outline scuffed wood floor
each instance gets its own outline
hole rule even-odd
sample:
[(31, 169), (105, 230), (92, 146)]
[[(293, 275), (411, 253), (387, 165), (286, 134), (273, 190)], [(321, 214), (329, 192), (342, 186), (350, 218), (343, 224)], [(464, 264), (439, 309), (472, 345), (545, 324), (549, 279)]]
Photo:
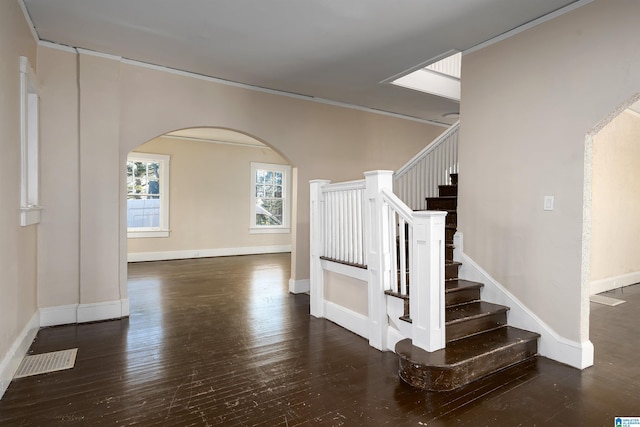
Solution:
[(41, 329), (30, 351), (36, 353), (79, 347), (75, 369), (15, 380), (0, 401), (0, 426), (134, 425), (193, 426), (285, 426), (308, 425), (345, 426), (430, 426), (461, 425), (468, 426), (535, 425), (584, 426), (613, 425), (613, 416), (640, 416), (640, 368), (636, 361), (640, 293), (632, 287), (625, 295), (626, 304), (595, 309), (592, 318), (592, 338), (598, 351), (596, 366), (582, 372), (543, 358), (474, 383), (451, 393), (429, 393), (413, 389), (397, 379), (398, 361), (393, 353), (374, 350), (365, 340), (325, 320), (309, 317), (309, 296), (288, 294), (289, 254), (267, 255), (129, 264), (129, 292), (131, 315), (128, 319)]

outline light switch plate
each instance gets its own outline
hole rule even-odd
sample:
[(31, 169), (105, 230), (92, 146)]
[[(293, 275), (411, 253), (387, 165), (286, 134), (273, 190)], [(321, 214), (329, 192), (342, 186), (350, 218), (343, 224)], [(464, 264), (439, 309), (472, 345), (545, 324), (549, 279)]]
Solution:
[(554, 196), (544, 196), (544, 205), (543, 207), (545, 211), (552, 211), (554, 208)]

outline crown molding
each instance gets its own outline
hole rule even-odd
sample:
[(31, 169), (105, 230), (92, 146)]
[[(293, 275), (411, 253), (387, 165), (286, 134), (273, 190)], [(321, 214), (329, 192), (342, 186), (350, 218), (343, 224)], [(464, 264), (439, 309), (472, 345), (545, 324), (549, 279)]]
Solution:
[(38, 42), (40, 41), (39, 35), (38, 35), (33, 23), (33, 22), (24, 3), (24, 0), (18, 0), (18, 3), (23, 13), (25, 19), (32, 35), (35, 41)]
[(462, 54), (465, 55), (479, 50), (500, 42), (516, 35), (565, 14), (594, 1), (592, 0), (579, 0), (562, 8), (524, 24), (488, 40), (463, 51)]

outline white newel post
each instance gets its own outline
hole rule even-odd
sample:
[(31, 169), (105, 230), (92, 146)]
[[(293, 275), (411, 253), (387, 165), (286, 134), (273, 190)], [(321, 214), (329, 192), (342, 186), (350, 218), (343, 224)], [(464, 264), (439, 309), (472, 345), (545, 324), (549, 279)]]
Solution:
[(414, 229), (412, 246), (413, 262), (413, 282), (411, 286), (410, 311), (413, 329), (412, 344), (430, 352), (441, 349), (445, 347), (445, 293), (444, 282), (445, 276), (444, 265), (445, 251), (444, 247), (445, 237), (445, 222), (446, 212), (432, 211), (419, 211), (414, 213)]
[(324, 242), (323, 224), (325, 220), (324, 217), (324, 196), (322, 192), (322, 187), (332, 181), (327, 180), (312, 180), (310, 183), (310, 314), (316, 317), (324, 318), (324, 276), (320, 258), (323, 254)]
[(389, 210), (385, 206), (382, 195), (382, 190), (387, 189), (392, 192), (393, 184), (393, 172), (384, 170), (365, 172), (365, 232), (368, 256), (367, 260), (369, 276), (368, 297), (369, 331), (369, 345), (382, 351), (387, 349), (387, 337), (388, 321), (385, 296), (384, 291), (390, 288), (391, 258), (391, 244), (389, 234)]

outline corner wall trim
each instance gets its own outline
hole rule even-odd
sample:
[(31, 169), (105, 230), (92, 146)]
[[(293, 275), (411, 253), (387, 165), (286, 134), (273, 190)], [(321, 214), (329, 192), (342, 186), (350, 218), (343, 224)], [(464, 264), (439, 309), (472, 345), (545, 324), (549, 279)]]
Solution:
[(592, 341), (578, 342), (567, 339), (559, 335), (547, 324), (528, 308), (518, 299), (486, 272), (465, 253), (460, 253), (460, 260), (462, 264), (460, 270), (460, 278), (480, 282), (485, 285), (482, 291), (482, 299), (488, 302), (509, 306), (508, 324), (520, 328), (536, 332), (541, 335), (539, 342), (539, 354), (579, 369), (583, 369), (593, 365), (594, 357), (594, 349)]
[(20, 333), (16, 338), (6, 354), (0, 361), (0, 400), (9, 385), (17, 369), (28, 350), (38, 331), (40, 323), (39, 311), (36, 311)]
[(286, 245), (255, 246), (247, 247), (226, 248), (204, 249), (198, 249), (175, 251), (147, 252), (127, 253), (127, 262), (138, 262), (183, 259), (201, 258), (227, 256), (246, 255), (278, 253), (291, 252), (291, 244)]
[(289, 292), (295, 294), (305, 293), (310, 291), (310, 279), (301, 279), (297, 280), (293, 279), (289, 279)]

